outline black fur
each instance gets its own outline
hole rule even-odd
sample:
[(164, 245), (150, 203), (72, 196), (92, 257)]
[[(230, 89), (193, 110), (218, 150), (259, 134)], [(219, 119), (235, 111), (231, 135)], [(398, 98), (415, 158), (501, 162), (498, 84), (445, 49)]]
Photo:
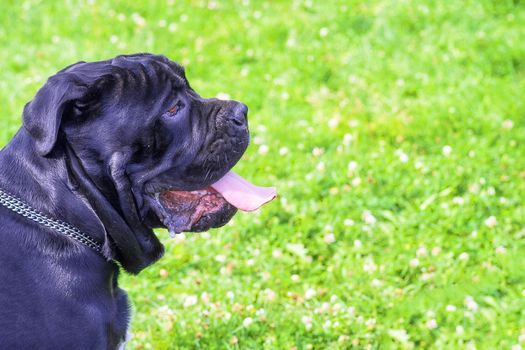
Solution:
[[(74, 241), (18, 215), (0, 206), (0, 349), (115, 349), (124, 337), (130, 319), (126, 294), (117, 285), (118, 265), (135, 274), (159, 259), (164, 249), (152, 230), (162, 226), (147, 200), (156, 192), (172, 189), (193, 190), (207, 187), (225, 174), (240, 158), (248, 145), (247, 110), (240, 102), (201, 98), (189, 85), (182, 67), (162, 56), (140, 54), (118, 57), (106, 61), (74, 64), (51, 77), (24, 109), (23, 118), (24, 125), (0, 154), (0, 187), (18, 197), (39, 211), (75, 226), (103, 244), (102, 255)], [(217, 224), (210, 221), (204, 230)]]

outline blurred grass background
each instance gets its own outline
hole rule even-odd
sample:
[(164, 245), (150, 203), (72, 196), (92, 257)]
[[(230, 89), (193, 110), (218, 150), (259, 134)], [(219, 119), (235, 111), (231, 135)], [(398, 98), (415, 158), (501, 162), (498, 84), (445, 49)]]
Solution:
[(260, 185), (278, 185), (281, 198), (255, 214), (239, 214), (226, 228), (169, 239), (165, 231), (157, 232), (168, 248), (163, 260), (138, 276), (121, 278), (133, 302), (131, 349), (382, 349), (386, 348), (479, 349), (521, 349), (525, 344), (525, 231), (524, 222), (525, 134), (525, 5), (518, 0), (438, 1), (249, 1), (74, 1), (3, 0), (0, 13), (0, 141), (5, 145), (21, 125), (21, 110), (50, 75), (73, 62), (106, 59), (121, 53), (149, 52), (162, 54), (185, 65), (191, 85), (202, 95), (229, 97), (249, 104), (253, 144), (235, 170)]

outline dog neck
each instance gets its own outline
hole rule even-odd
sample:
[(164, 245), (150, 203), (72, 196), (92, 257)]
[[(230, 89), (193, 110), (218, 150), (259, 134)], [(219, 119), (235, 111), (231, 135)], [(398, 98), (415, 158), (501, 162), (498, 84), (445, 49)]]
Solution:
[(84, 232), (96, 241), (104, 242), (104, 227), (98, 219), (96, 213), (90, 210), (88, 203), (74, 191), (75, 185), (68, 176), (66, 161), (63, 157), (41, 157), (34, 151), (33, 142), (23, 127), (0, 152), (0, 187), (8, 191), (22, 200), (38, 211), (56, 219), (66, 222)]
[(39, 211), (76, 227), (98, 241), (103, 243), (102, 253), (106, 258), (118, 260), (128, 272), (137, 273), (160, 258), (163, 252), (162, 246), (152, 231), (141, 226), (130, 225), (124, 218), (121, 210), (116, 209), (115, 203), (111, 203), (95, 181), (86, 171), (80, 160), (72, 149), (66, 143), (46, 157), (39, 156), (36, 152), (30, 135), (23, 127), (0, 153), (0, 186), (18, 197)]

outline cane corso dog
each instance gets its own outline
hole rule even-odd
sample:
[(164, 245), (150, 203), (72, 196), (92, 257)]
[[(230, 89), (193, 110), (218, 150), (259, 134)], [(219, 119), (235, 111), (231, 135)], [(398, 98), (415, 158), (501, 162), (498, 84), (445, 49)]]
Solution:
[(172, 233), (206, 230), (226, 224), (238, 209), (252, 211), (275, 196), (275, 190), (255, 187), (230, 171), (248, 147), (247, 107), (240, 102), (202, 98), (190, 87), (183, 68), (163, 56), (147, 54), (121, 55), (106, 61), (73, 64), (50, 78), (23, 110), (23, 126), (0, 153), (0, 293), (0, 349), (115, 349), (123, 347), (130, 317), (127, 295), (117, 285), (119, 267), (134, 275), (163, 256), (163, 247), (152, 229), (164, 227)]

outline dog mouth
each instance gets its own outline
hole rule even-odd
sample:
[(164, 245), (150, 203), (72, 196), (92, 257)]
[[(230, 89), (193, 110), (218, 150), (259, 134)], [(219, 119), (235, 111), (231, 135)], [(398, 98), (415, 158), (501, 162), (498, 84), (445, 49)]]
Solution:
[(217, 182), (205, 188), (193, 191), (184, 191), (172, 190), (154, 193), (154, 209), (159, 219), (168, 230), (171, 236), (183, 232), (197, 232), (225, 225), (233, 216), (239, 210), (247, 212), (254, 211), (275, 198), (277, 195), (275, 187), (259, 187), (246, 180), (232, 171), (229, 171)]

